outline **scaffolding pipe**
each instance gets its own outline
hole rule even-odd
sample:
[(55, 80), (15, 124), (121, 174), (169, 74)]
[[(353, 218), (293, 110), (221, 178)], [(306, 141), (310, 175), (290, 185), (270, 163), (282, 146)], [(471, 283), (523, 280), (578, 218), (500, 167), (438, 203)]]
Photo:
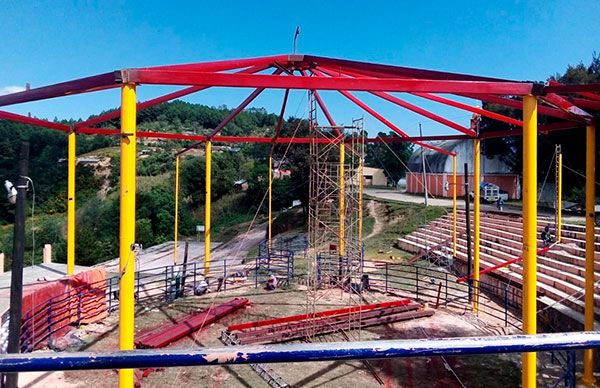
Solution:
[(457, 257), (457, 166), (456, 155), (452, 155), (453, 163), (453, 189), (452, 187), (453, 193), (453, 257)]
[(561, 146), (557, 144), (556, 166), (557, 170), (556, 175), (557, 196), (556, 203), (556, 242), (560, 243), (562, 236), (562, 157)]
[(339, 254), (342, 258), (345, 254), (345, 145), (344, 138), (342, 133), (340, 137), (341, 140), (339, 144), (339, 180), (338, 184), (339, 188), (339, 205), (340, 209), (339, 224)]
[[(594, 331), (594, 281), (594, 265), (595, 231), (595, 155), (596, 151), (595, 146), (595, 125), (588, 125), (586, 128), (586, 193), (585, 201), (586, 205), (586, 215), (585, 274), (585, 310), (584, 331)], [(584, 371), (582, 381), (586, 384), (590, 385), (595, 384), (594, 369), (594, 352), (592, 348), (584, 350)]]
[[(523, 192), (523, 310), (523, 334), (535, 334), (537, 330), (537, 257), (536, 253), (537, 243), (537, 104), (537, 98), (531, 95), (525, 95), (523, 99)], [(528, 352), (522, 355), (522, 388), (531, 388), (536, 386), (536, 353)]]
[(173, 262), (175, 266), (177, 264), (178, 254), (178, 223), (179, 219), (178, 215), (179, 207), (179, 177), (180, 157), (178, 154), (175, 159), (175, 196), (174, 203), (175, 201), (174, 218), (174, 243)]
[(268, 219), (268, 236), (267, 247), (268, 251), (267, 252), (270, 258), (270, 254), (272, 245), (272, 197), (273, 175), (273, 153), (271, 148), (268, 159)]
[[(120, 254), (119, 266), (120, 270), (119, 293), (119, 350), (134, 350), (134, 318), (135, 252), (134, 248), (135, 238), (136, 180), (136, 88), (135, 84), (126, 84), (122, 86), (121, 105), (121, 136), (120, 153), (121, 157), (120, 170), (120, 238), (119, 246)], [(134, 384), (133, 368), (119, 369), (119, 388), (132, 388)]]
[(210, 269), (210, 254), (211, 232), (211, 180), (212, 158), (212, 142), (207, 139), (205, 146), (205, 218), (205, 223), (204, 227), (205, 239), (204, 276), (208, 276)]
[(474, 238), (474, 247), (473, 262), (474, 266), (473, 277), (474, 286), (473, 309), (476, 314), (479, 308), (479, 291), (480, 269), (480, 218), (481, 200), (480, 196), (481, 176), (480, 162), (481, 158), (481, 154), (480, 139), (474, 139), (473, 144), (474, 148), (473, 157), (473, 174), (474, 210), (473, 230)]
[(343, 342), (284, 344), (278, 345), (252, 345), (191, 349), (160, 349), (108, 352), (35, 353), (3, 355), (0, 365), (0, 373), (66, 370), (93, 370), (123, 368), (140, 368), (245, 364), (331, 361), (363, 359), (381, 359), (442, 356), (465, 356), (481, 354), (491, 354), (548, 351), (553, 350), (570, 350), (600, 347), (600, 334), (593, 332), (550, 333), (548, 334), (430, 339), (386, 340)]
[(74, 130), (71, 130), (68, 134), (68, 157), (67, 164), (68, 176), (67, 199), (67, 275), (73, 275), (75, 262), (75, 225), (76, 221), (75, 217), (76, 207), (75, 199), (76, 191), (75, 193), (76, 155), (76, 135)]

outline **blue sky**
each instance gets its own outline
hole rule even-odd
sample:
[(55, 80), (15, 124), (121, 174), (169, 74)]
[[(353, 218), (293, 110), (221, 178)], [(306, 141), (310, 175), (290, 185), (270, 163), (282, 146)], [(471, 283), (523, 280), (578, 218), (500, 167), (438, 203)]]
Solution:
[[(0, 47), (0, 90), (10, 86), (24, 86), (27, 81), (34, 87), (123, 68), (279, 54), (291, 52), (293, 32), (298, 24), (301, 28), (298, 52), (302, 53), (523, 80), (545, 80), (548, 75), (563, 71), (568, 64), (589, 63), (594, 51), (600, 52), (600, 1), (467, 1), (463, 2), (353, 1), (304, 2), (178, 1), (163, 2), (155, 1), (3, 1), (0, 16), (2, 40)], [(11, 106), (2, 109), (47, 118), (82, 118), (119, 105), (119, 92), (112, 91)], [(454, 133), (427, 119), (367, 96), (360, 96), (410, 135), (418, 133), (418, 122), (422, 123), (425, 134)], [(217, 89), (193, 95), (185, 100), (204, 104), (235, 106), (248, 94), (248, 90)], [(333, 92), (322, 94), (338, 122), (347, 123), (365, 113)], [(469, 113), (415, 98), (407, 99), (467, 126)], [(279, 112), (282, 91), (271, 91), (260, 96), (253, 105), (263, 107), (272, 112)], [(286, 114), (306, 115), (305, 92), (294, 92)], [(164, 87), (144, 86), (139, 88), (139, 97), (143, 100), (172, 90)], [(366, 127), (373, 133), (384, 128), (366, 114)]]

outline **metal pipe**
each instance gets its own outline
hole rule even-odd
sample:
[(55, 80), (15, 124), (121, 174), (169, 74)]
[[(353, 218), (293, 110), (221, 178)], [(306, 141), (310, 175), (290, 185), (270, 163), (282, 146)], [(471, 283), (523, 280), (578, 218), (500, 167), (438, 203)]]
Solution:
[(272, 244), (272, 198), (273, 176), (273, 151), (272, 147), (268, 157), (268, 230), (267, 253), (270, 258)]
[[(537, 98), (531, 95), (523, 96), (523, 189), (523, 314), (523, 333), (528, 334), (535, 334), (537, 330), (537, 313), (536, 309), (537, 293), (537, 257), (536, 253), (537, 241), (537, 104)], [(522, 388), (536, 387), (536, 353), (523, 353), (522, 380)]]
[[(585, 201), (586, 205), (586, 215), (585, 274), (585, 310), (584, 331), (590, 331), (594, 330), (594, 269), (595, 231), (595, 157), (596, 150), (595, 147), (596, 130), (595, 125), (588, 125), (586, 128), (586, 193)], [(586, 349), (584, 352), (584, 371), (582, 381), (587, 384), (594, 385), (596, 380), (593, 374), (594, 370), (594, 353), (593, 349)]]
[[(120, 270), (119, 301), (119, 350), (130, 350), (134, 348), (134, 298), (135, 278), (134, 273), (135, 253), (134, 249), (135, 237), (136, 167), (136, 88), (135, 84), (126, 84), (122, 86), (121, 119), (121, 137), (120, 152), (121, 156), (120, 177), (120, 240), (119, 244), (120, 256), (119, 266)], [(133, 387), (134, 383), (133, 369), (119, 369), (119, 387), (124, 388)]]
[[(7, 348), (7, 353), (20, 353), (20, 333), (22, 313), (23, 274), (24, 256), (25, 227), (26, 211), (26, 196), (28, 183), (26, 178), (28, 174), (29, 164), (29, 142), (22, 142), (20, 150), (19, 169), (20, 176), (17, 182), (17, 194), (15, 210), (13, 242), (13, 249), (11, 267), (10, 301), (9, 320), (9, 330)], [(10, 388), (16, 388), (18, 385), (18, 373), (6, 375), (6, 386)]]
[(205, 147), (205, 223), (204, 227), (205, 239), (205, 246), (204, 269), (204, 275), (208, 276), (210, 269), (210, 253), (211, 231), (211, 178), (212, 156), (212, 142), (207, 139)]
[[(177, 155), (175, 161), (175, 194), (174, 225), (174, 240), (173, 263), (177, 265), (178, 251), (178, 220), (179, 198), (179, 167), (180, 157), (181, 156)], [(187, 248), (187, 241), (186, 246)]]
[(472, 262), (471, 239), (470, 212), (470, 200), (469, 187), (468, 164), (464, 162), (464, 180), (465, 202), (465, 218), (466, 226), (465, 230), (466, 232), (467, 254), (467, 268), (468, 290), (468, 297), (470, 303), (472, 300), (472, 288), (473, 282), (471, 276)]
[(568, 350), (600, 347), (600, 334), (588, 332), (573, 332), (569, 333), (481, 337), (467, 337), (419, 340), (388, 340), (270, 345), (253, 345), (192, 349), (162, 349), (107, 352), (35, 353), (13, 355), (4, 355), (0, 364), (0, 372), (18, 372), (68, 370), (97, 370), (101, 369), (223, 365), (265, 363), (309, 362), (339, 360), (404, 358), (409, 357), (454, 356), (558, 350)]
[(345, 147), (344, 138), (342, 133), (340, 138), (341, 140), (339, 146), (339, 178), (338, 182), (339, 196), (339, 213), (340, 211), (339, 220), (339, 254), (342, 258), (345, 254), (345, 185)]
[(481, 206), (480, 189), (481, 178), (480, 161), (481, 160), (480, 143), (480, 139), (474, 139), (473, 144), (473, 168), (474, 180), (473, 179), (474, 194), (474, 248), (473, 262), (474, 266), (473, 277), (474, 287), (473, 310), (477, 314), (479, 306), (479, 294), (480, 262), (480, 210)]
[[(428, 204), (428, 192), (426, 170), (424, 151), (424, 147), (422, 146), (421, 145), (421, 149), (422, 171), (423, 180), (424, 198), (424, 204), (427, 208)], [(422, 138), (422, 132), (421, 123), (419, 123), (419, 134)]]
[(456, 155), (452, 155), (453, 163), (453, 186), (452, 191), (453, 189), (453, 257), (457, 258), (456, 257), (457, 253), (457, 168)]
[(560, 243), (562, 235), (562, 157), (561, 146), (557, 144), (557, 165), (557, 169), (556, 176), (557, 174), (556, 183), (557, 189), (556, 212), (556, 242)]
[(68, 169), (67, 206), (67, 275), (73, 275), (75, 262), (75, 224), (76, 220), (75, 216), (76, 208), (75, 198), (76, 192), (75, 193), (76, 153), (76, 135), (74, 131), (68, 133)]

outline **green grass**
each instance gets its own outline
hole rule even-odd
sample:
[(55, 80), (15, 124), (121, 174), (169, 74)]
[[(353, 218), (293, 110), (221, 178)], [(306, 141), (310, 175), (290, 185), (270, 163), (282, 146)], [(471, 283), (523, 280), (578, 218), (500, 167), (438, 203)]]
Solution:
[(442, 207), (431, 206), (425, 207), (424, 205), (389, 201), (378, 201), (381, 207), (379, 217), (385, 224), (381, 232), (365, 240), (365, 254), (368, 259), (391, 259), (395, 261), (404, 259), (412, 256), (394, 247), (396, 239), (413, 232), (419, 227), (428, 223), (438, 218), (447, 213), (446, 209)]

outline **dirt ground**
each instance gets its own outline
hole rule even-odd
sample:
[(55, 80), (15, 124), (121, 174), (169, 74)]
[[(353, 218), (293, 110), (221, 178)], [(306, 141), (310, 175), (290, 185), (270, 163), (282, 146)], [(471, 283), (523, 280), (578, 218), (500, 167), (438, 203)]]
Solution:
[[(174, 321), (190, 313), (207, 307), (212, 303), (218, 304), (236, 296), (246, 296), (252, 301), (252, 305), (227, 317), (197, 333), (172, 344), (169, 348), (181, 348), (188, 349), (206, 346), (224, 346), (218, 338), (222, 330), (231, 324), (306, 312), (307, 292), (299, 286), (291, 289), (272, 292), (251, 288), (240, 288), (217, 294), (180, 299), (169, 305), (154, 308), (139, 306), (136, 315), (136, 333), (140, 333)], [(495, 356), (396, 359), (392, 360), (373, 360), (369, 362), (386, 387), (455, 387), (468, 386), (505, 387), (518, 386), (520, 381), (519, 355), (499, 355)], [(295, 387), (321, 387), (376, 386), (380, 385), (366, 366), (361, 361), (339, 361), (303, 363), (274, 364), (270, 367), (289, 384)], [(153, 372), (142, 380), (142, 387), (174, 387), (184, 385), (218, 387), (269, 387), (248, 365), (224, 366), (169, 368)], [(348, 331), (349, 338), (362, 340), (381, 339), (426, 338), (487, 335), (478, 326), (454, 312), (438, 310), (432, 317), (364, 329), (361, 333)], [(108, 370), (104, 371), (76, 371), (31, 377), (34, 383), (26, 386), (112, 387), (117, 385), (117, 371)], [(118, 349), (117, 315), (113, 314), (104, 323), (83, 327), (76, 332), (85, 341), (85, 345), (68, 350), (109, 351)], [(319, 291), (317, 309), (329, 309), (348, 305), (349, 295), (338, 289)], [(395, 299), (378, 293), (369, 293), (364, 295), (367, 303)], [(344, 341), (338, 333), (317, 338), (321, 342)]]

